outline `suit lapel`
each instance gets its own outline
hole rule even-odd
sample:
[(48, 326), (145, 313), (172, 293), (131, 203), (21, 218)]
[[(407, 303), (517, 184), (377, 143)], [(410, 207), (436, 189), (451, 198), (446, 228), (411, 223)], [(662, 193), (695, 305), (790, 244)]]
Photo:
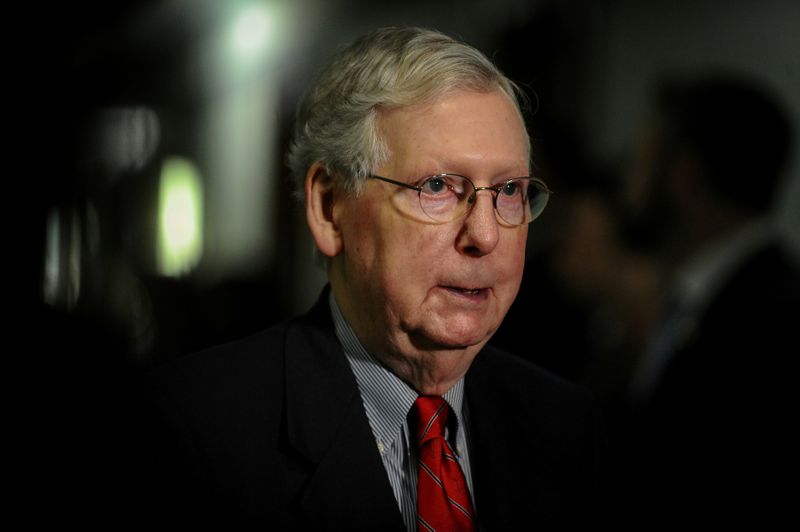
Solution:
[[(491, 365), (482, 363), (483, 353), (476, 358), (468, 374), (465, 389), (469, 411), (470, 427), (471, 457), (477, 514), (481, 530), (488, 531), (526, 528), (537, 521), (537, 510), (540, 506), (538, 497), (542, 490), (542, 467), (539, 440), (534, 434), (527, 434), (532, 428), (521, 425), (513, 416), (514, 408), (501, 402), (504, 391), (494, 383)], [(517, 442), (526, 442), (524, 449)], [(528, 516), (522, 521), (517, 520), (522, 516)]]
[(286, 345), (286, 379), (287, 389), (286, 418), (289, 441), (313, 466), (313, 470), (301, 499), (301, 503), (314, 523), (321, 528), (357, 530), (403, 530), (403, 523), (359, 395), (354, 377), (335, 335), (327, 304), (327, 290), (314, 308), (298, 327), (289, 329)]

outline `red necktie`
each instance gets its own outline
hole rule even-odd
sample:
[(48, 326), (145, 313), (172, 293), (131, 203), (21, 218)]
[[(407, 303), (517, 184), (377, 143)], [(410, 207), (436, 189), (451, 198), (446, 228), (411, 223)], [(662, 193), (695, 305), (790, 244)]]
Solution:
[(471, 531), (475, 529), (473, 508), (465, 477), (449, 444), (444, 436), (449, 410), (448, 405), (441, 396), (419, 396), (413, 407), (416, 413), (419, 456), (417, 507), (417, 527), (419, 532)]

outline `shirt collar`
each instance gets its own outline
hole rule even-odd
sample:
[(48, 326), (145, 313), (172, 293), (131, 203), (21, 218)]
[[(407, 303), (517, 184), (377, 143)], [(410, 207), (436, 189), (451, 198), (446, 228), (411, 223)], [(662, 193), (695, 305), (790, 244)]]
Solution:
[[(344, 317), (331, 290), (329, 298), (329, 302), (337, 336), (342, 345), (346, 357), (354, 373), (371, 427), (378, 443), (388, 444), (394, 441), (405, 424), (409, 412), (419, 394), (412, 388), (379, 362), (365, 349)], [(464, 426), (463, 417), (464, 377), (442, 395), (456, 416), (458, 430)]]
[(675, 288), (682, 302), (681, 308), (701, 310), (730, 276), (740, 262), (757, 248), (764, 245), (774, 235), (774, 226), (769, 218), (759, 218), (745, 224), (692, 257), (678, 270), (675, 280)]

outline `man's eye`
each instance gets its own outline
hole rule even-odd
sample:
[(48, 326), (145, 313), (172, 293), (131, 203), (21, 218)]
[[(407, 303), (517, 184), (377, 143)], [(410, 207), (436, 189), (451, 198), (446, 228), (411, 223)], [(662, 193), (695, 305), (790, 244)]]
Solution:
[(516, 182), (509, 182), (504, 184), (501, 190), (502, 193), (507, 196), (513, 196), (519, 193), (520, 185)]
[(422, 187), (422, 191), (429, 194), (436, 194), (444, 192), (448, 189), (448, 184), (443, 178), (439, 177), (435, 177), (429, 179), (423, 183)]

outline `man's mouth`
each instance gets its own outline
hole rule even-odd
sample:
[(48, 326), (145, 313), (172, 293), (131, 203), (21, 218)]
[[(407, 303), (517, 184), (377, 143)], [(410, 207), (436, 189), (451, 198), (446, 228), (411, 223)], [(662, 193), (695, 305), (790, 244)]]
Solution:
[(448, 290), (463, 295), (472, 296), (476, 296), (484, 294), (488, 289), (486, 288), (466, 288), (450, 286), (444, 286)]

